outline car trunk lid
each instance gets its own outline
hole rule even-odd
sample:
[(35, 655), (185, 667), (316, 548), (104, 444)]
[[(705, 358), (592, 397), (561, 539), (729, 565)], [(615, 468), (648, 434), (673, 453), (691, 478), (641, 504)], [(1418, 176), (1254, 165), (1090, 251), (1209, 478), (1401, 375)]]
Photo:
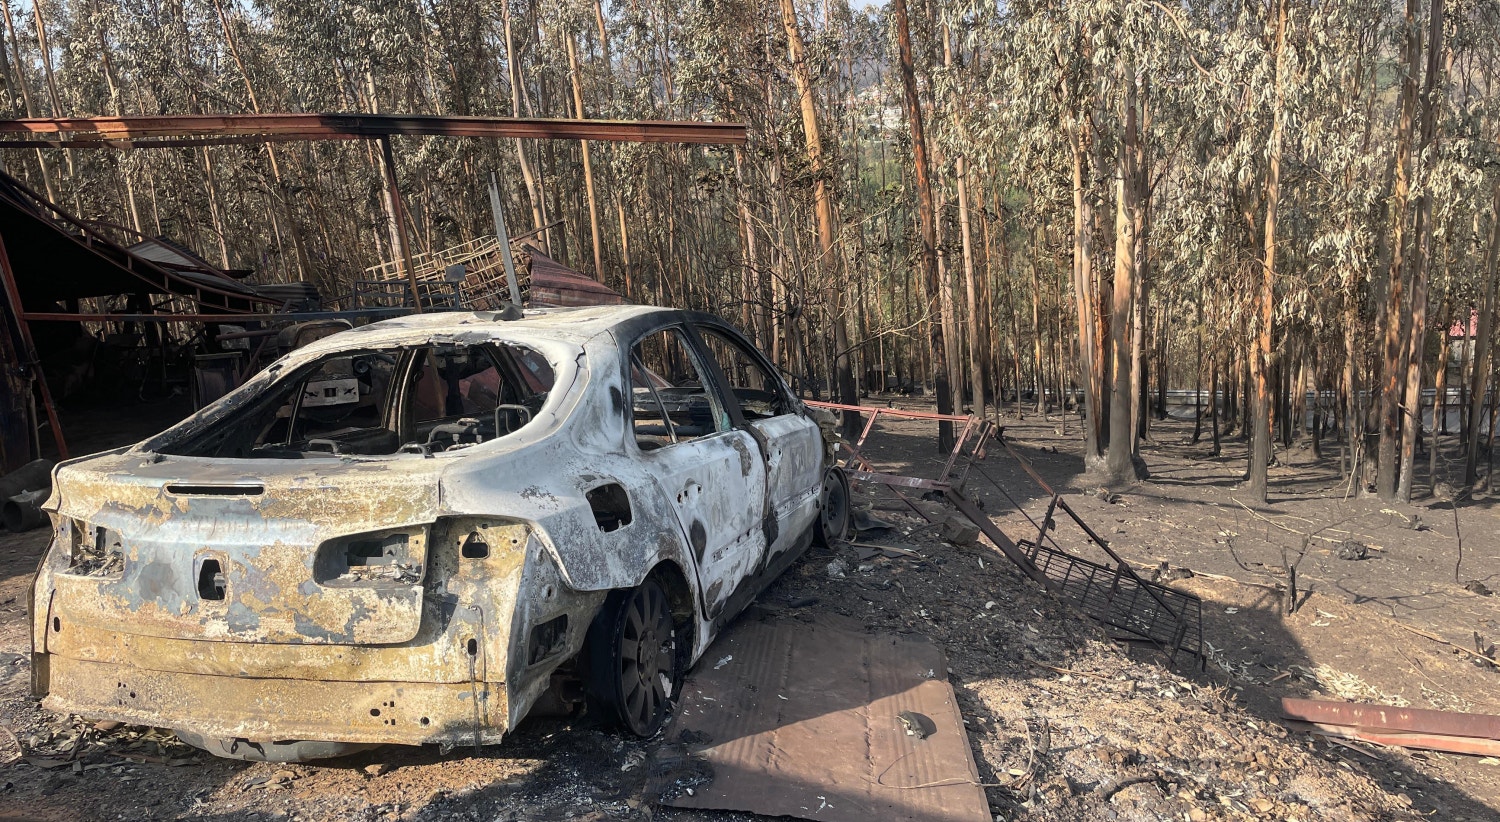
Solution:
[(66, 620), (156, 637), (245, 642), (357, 644), (392, 644), (412, 640), (421, 624), (428, 526), (436, 517), (439, 503), (438, 469), (431, 460), (212, 460), (127, 452), (61, 468), (53, 501), (60, 515), (57, 537), (80, 547), (74, 554), (106, 558), (58, 575), (53, 628)]

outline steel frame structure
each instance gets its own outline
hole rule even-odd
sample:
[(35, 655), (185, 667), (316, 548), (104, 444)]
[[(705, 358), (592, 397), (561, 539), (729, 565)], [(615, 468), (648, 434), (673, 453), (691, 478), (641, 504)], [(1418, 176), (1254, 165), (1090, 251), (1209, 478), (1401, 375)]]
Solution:
[[(603, 141), (693, 144), (745, 145), (747, 132), (745, 124), (686, 121), (624, 121), (403, 114), (326, 113), (279, 113), (0, 119), (0, 148), (67, 149), (107, 148), (134, 149), (336, 140), (377, 140), (395, 217), (398, 252), (409, 278), (414, 312), (422, 313), (423, 295), (411, 263), (406, 227), (406, 210), (400, 193), (390, 141), (391, 136), (425, 136)], [(53, 438), (61, 457), (67, 458), (68, 451), (50, 392), (41, 371), (31, 339), (29, 321), (96, 321), (124, 319), (114, 315), (67, 315), (50, 312), (28, 313), (19, 301), (19, 294), (4, 246), (0, 242), (0, 284), (18, 324), (24, 354), (37, 375)], [(125, 267), (139, 279), (164, 270), (128, 254)], [(201, 313), (170, 315), (159, 321), (201, 321), (230, 316)], [(47, 202), (60, 221), (82, 225), (79, 221)], [(198, 298), (190, 297), (203, 309), (202, 295), (214, 289), (202, 288)], [(228, 318), (233, 321), (256, 315), (249, 313)]]

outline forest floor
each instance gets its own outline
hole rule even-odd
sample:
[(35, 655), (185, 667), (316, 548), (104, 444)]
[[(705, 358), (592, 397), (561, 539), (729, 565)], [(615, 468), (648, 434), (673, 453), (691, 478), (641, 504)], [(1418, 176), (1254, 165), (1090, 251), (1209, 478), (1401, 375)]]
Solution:
[[(821, 610), (864, 621), (872, 630), (925, 635), (943, 648), (993, 813), (1004, 820), (1402, 819), (1500, 820), (1500, 761), (1333, 742), (1286, 729), (1279, 720), (1280, 696), (1311, 696), (1500, 714), (1500, 674), (1460, 651), (1402, 629), (1407, 625), (1466, 647), (1500, 637), (1498, 602), (1463, 587), (1471, 579), (1500, 589), (1500, 499), (1465, 499), (1456, 509), (1465, 554), (1455, 582), (1458, 540), (1449, 502), (1396, 507), (1346, 493), (1335, 462), (1300, 451), (1279, 453), (1268, 507), (1243, 506), (1244, 443), (1227, 440), (1221, 458), (1191, 441), (1192, 425), (1167, 420), (1142, 451), (1152, 479), (1103, 493), (1083, 476), (1077, 421), (1006, 418), (1007, 441), (1124, 557), (1148, 573), (1167, 563), (1169, 584), (1202, 597), (1206, 671), (1188, 659), (1171, 668), (1155, 653), (1121, 648), (1102, 629), (1052, 601), (986, 544), (950, 544), (905, 505), (867, 490), (859, 501), (893, 526), (878, 541), (918, 553), (887, 558), (852, 545), (813, 550), (765, 593), (747, 618), (793, 618)], [(176, 744), (170, 734), (136, 727), (105, 728), (44, 712), (29, 698), (25, 590), (49, 532), (0, 536), (0, 764), (0, 820), (206, 819), (229, 820), (750, 820), (754, 816), (657, 808), (644, 793), (651, 752), (670, 739), (628, 740), (588, 720), (529, 720), (505, 742), (481, 751), (385, 748), (326, 763), (285, 766), (221, 760)], [(1004, 449), (992, 447), (968, 478), (967, 487), (1008, 534), (1031, 534), (1049, 499)], [(938, 466), (928, 423), (883, 424), (868, 450), (885, 468), (934, 477)], [(1304, 545), (1297, 610), (1285, 616), (1275, 586), (1286, 549), (1294, 560)], [(1366, 560), (1339, 559), (1347, 541), (1365, 546)]]

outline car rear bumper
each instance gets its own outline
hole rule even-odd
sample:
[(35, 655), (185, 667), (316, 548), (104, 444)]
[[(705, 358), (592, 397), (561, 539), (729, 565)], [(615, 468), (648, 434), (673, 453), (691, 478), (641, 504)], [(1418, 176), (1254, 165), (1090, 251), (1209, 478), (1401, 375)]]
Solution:
[(211, 740), (243, 740), (254, 742), (298, 740), (370, 744), (483, 744), (499, 742), (506, 726), (508, 708), (505, 684), (490, 682), (432, 683), (248, 678), (193, 673), (154, 671), (116, 663), (87, 661), (52, 655), (48, 658), (52, 688), (43, 707), (88, 718), (174, 729)]

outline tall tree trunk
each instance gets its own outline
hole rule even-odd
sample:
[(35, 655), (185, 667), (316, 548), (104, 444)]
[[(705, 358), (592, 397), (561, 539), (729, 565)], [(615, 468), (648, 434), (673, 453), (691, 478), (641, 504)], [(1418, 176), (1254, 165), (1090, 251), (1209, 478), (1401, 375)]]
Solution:
[[(51, 50), (48, 42), (45, 20), (40, 0), (31, 0), (38, 45), (53, 118), (65, 116), (53, 71)], [(72, 149), (66, 149), (64, 153), (68, 179), (75, 183), (73, 188), (74, 212), (81, 214), (82, 210), (78, 195), (77, 179)]]
[[(311, 261), (307, 253), (301, 231), (293, 213), (282, 178), (278, 157), (274, 144), (267, 143), (266, 149), (274, 187), (271, 199), (281, 213), (281, 219), (287, 226), (294, 249), (299, 280), (307, 281), (311, 268)], [(260, 115), (262, 110), (248, 71), (240, 53), (238, 39), (234, 35), (221, 0), (213, 0), (229, 52), (240, 74), (253, 112)], [(104, 49), (106, 71), (109, 72), (110, 62), (101, 32), (101, 49)], [(131, 191), (132, 211), (134, 211), (134, 195)]]
[(1264, 250), (1258, 283), (1256, 314), (1257, 326), (1249, 359), (1253, 384), (1253, 427), (1249, 469), (1249, 495), (1254, 501), (1265, 504), (1268, 493), (1268, 467), (1271, 456), (1271, 410), (1268, 375), (1272, 354), (1274, 291), (1280, 188), (1280, 171), (1284, 122), (1284, 54), (1286, 46), (1287, 0), (1279, 0), (1277, 12), (1274, 80), (1275, 85), (1273, 119), (1269, 144), (1265, 194), (1266, 208), (1264, 235)]
[[(512, 97), (512, 116), (519, 117), (523, 116), (522, 84), (520, 79), (519, 56), (515, 48), (509, 3), (504, 2), (500, 4), (506, 51), (507, 77)], [(518, 139), (514, 142), (533, 217), (533, 229), (538, 229), (547, 224), (545, 212), (545, 199), (539, 191), (535, 172), (526, 149), (526, 141)], [(546, 230), (539, 239), (544, 249), (549, 255), (553, 254), (550, 238), (551, 232)]]
[(1464, 485), (1472, 489), (1477, 479), (1477, 462), (1479, 443), (1480, 425), (1490, 369), (1491, 337), (1494, 325), (1497, 280), (1500, 276), (1500, 182), (1492, 189), (1491, 233), (1478, 314), (1478, 326), (1470, 344), (1473, 362), (1469, 399), (1469, 409), (1465, 452)]
[[(1203, 417), (1202, 400), (1203, 354), (1203, 340), (1205, 332), (1204, 318), (1203, 289), (1201, 283), (1198, 291), (1195, 340), (1196, 348), (1196, 360), (1194, 374), (1194, 399), (1195, 423), (1191, 443), (1196, 444), (1200, 441)], [(1215, 401), (1211, 396), (1210, 401)]]
[[(968, 178), (968, 163), (965, 154), (959, 153), (955, 162), (955, 178), (965, 291), (965, 302), (970, 328), (966, 337), (969, 385), (973, 410), (982, 418), (986, 415), (983, 387), (984, 378), (979, 359), (979, 331), (981, 327), (976, 296), (974, 268), (974, 256), (971, 237)], [(953, 63), (952, 36), (946, 24), (943, 29), (944, 66), (951, 70)], [(1018, 380), (1016, 387), (1018, 408), (1021, 387)]]
[(1449, 380), (1450, 336), (1449, 331), (1452, 321), (1450, 314), (1450, 298), (1449, 289), (1445, 288), (1437, 319), (1440, 336), (1440, 342), (1434, 384), (1435, 389), (1432, 420), (1432, 435), (1429, 450), (1429, 463), (1428, 468), (1430, 482), (1435, 486), (1438, 478), (1439, 436), (1446, 433), (1448, 428), (1446, 418), (1448, 412), (1447, 387)]
[[(1405, 386), (1406, 403), (1397, 491), (1397, 498), (1403, 502), (1411, 502), (1416, 444), (1422, 432), (1422, 374), (1424, 361), (1428, 300), (1433, 237), (1432, 197), (1424, 182), (1430, 175), (1430, 163), (1424, 161), (1419, 168), (1419, 190), (1416, 223), (1416, 256), (1413, 264), (1409, 333), (1407, 338)], [(1434, 137), (1441, 79), (1439, 63), (1442, 52), (1443, 26), (1443, 0), (1431, 0), (1426, 72), (1423, 86), (1420, 137), (1416, 155), (1423, 158)]]
[[(589, 141), (579, 140), (582, 156), (582, 166), (589, 217), (589, 222), (593, 256), (593, 273), (596, 280), (603, 282), (604, 276), (599, 219)], [(566, 33), (564, 37), (569, 64), (575, 117), (579, 119), (585, 119), (583, 103), (581, 72), (576, 48), (572, 33)]]
[(1041, 306), (1042, 294), (1037, 263), (1038, 249), (1034, 231), (1028, 258), (1028, 266), (1031, 277), (1033, 354), (1035, 374), (1034, 384), (1036, 393), (1035, 410), (1047, 419), (1047, 409), (1045, 399), (1047, 391), (1047, 381), (1044, 374), (1043, 353), (1043, 344), (1041, 328)]
[[(21, 99), (18, 95), (18, 86), (19, 82), (16, 75), (12, 71), (12, 60), (10, 56), (10, 51), (6, 46), (6, 26), (3, 18), (0, 18), (0, 84), (5, 85), (7, 114), (15, 116), (16, 112), (21, 110)], [(0, 170), (4, 170), (4, 157), (0, 155)], [(19, 64), (16, 68), (18, 72), (22, 68)]]
[(1093, 213), (1091, 200), (1086, 191), (1087, 131), (1087, 118), (1077, 114), (1071, 118), (1073, 209), (1073, 278), (1079, 338), (1078, 351), (1079, 377), (1084, 396), (1083, 423), (1085, 434), (1084, 462), (1086, 469), (1102, 468), (1107, 435), (1104, 425), (1106, 399), (1103, 392), (1104, 374), (1104, 361), (1098, 354), (1102, 344), (1097, 338), (1099, 331), (1093, 260)]
[[(835, 250), (835, 227), (833, 197), (829, 184), (830, 172), (826, 165), (811, 76), (806, 60), (805, 49), (792, 0), (780, 0), (781, 17), (787, 37), (794, 82), (797, 89), (810, 172), (814, 179), (814, 208), (819, 244), (819, 266), (825, 302), (829, 309), (834, 338), (834, 369), (839, 401), (845, 404), (857, 405), (859, 400), (852, 367), (845, 291), (839, 280), (840, 259)], [(843, 426), (846, 436), (857, 437), (861, 417), (855, 412), (844, 412)]]
[(1219, 376), (1220, 372), (1218, 351), (1211, 354), (1209, 395), (1211, 422), (1212, 447), (1212, 455), (1218, 457), (1221, 453), (1220, 406), (1218, 397), (1219, 389)]
[[(963, 260), (966, 308), (972, 332), (966, 337), (970, 387), (974, 412), (982, 418), (986, 416), (985, 399), (983, 388), (983, 373), (980, 362), (979, 332), (983, 326), (980, 317), (976, 293), (973, 252), (971, 242), (967, 177), (967, 159), (961, 155), (956, 160), (956, 181)], [(1020, 386), (1019, 381), (1016, 387), (1019, 398)]]
[[(911, 136), (919, 217), (921, 225), (921, 258), (925, 297), (930, 310), (939, 303), (942, 284), (939, 280), (936, 261), (936, 217), (929, 174), (928, 157), (920, 100), (916, 84), (912, 45), (906, 0), (891, 0), (891, 9), (896, 22), (900, 69)], [(951, 414), (953, 410), (946, 364), (949, 360), (941, 320), (929, 322), (931, 347), (936, 366), (933, 370), (939, 414)], [(942, 422), (939, 426), (938, 451), (946, 454), (954, 446), (955, 438), (952, 423)]]
[(1358, 343), (1359, 313), (1358, 284), (1352, 272), (1346, 276), (1345, 288), (1342, 296), (1344, 303), (1344, 359), (1341, 383), (1344, 404), (1343, 415), (1344, 453), (1342, 458), (1346, 477), (1358, 471), (1355, 461), (1364, 441), (1365, 429), (1359, 394), (1359, 351)]
[[(10, 48), (14, 59), (15, 71), (27, 118), (34, 118), (38, 116), (30, 90), (30, 85), (26, 77), (26, 66), (20, 51), (20, 32), (16, 27), (8, 0), (0, 0), (0, 10), (3, 10), (5, 25), (10, 35)], [(46, 159), (42, 149), (38, 148), (35, 152), (45, 192), (49, 200), (53, 201), (57, 199)]]
[(1406, 317), (1404, 294), (1406, 281), (1405, 248), (1417, 100), (1417, 74), (1421, 47), (1416, 18), (1418, 0), (1407, 0), (1405, 15), (1406, 51), (1403, 88), (1396, 144), (1395, 173), (1391, 203), (1392, 222), (1389, 273), (1385, 306), (1384, 357), (1381, 386), (1377, 464), (1377, 492), (1382, 500), (1393, 501), (1397, 496), (1398, 464), (1398, 445), (1407, 348), (1403, 343)]
[(1111, 344), (1114, 363), (1109, 442), (1105, 465), (1105, 476), (1110, 482), (1127, 483), (1138, 479), (1133, 460), (1134, 422), (1132, 408), (1137, 401), (1132, 382), (1132, 349), (1137, 268), (1136, 225), (1139, 191), (1136, 147), (1139, 140), (1135, 72), (1134, 64), (1126, 63), (1123, 85), (1125, 90), (1123, 143), (1119, 151), (1116, 187), (1114, 272), (1112, 303)]

